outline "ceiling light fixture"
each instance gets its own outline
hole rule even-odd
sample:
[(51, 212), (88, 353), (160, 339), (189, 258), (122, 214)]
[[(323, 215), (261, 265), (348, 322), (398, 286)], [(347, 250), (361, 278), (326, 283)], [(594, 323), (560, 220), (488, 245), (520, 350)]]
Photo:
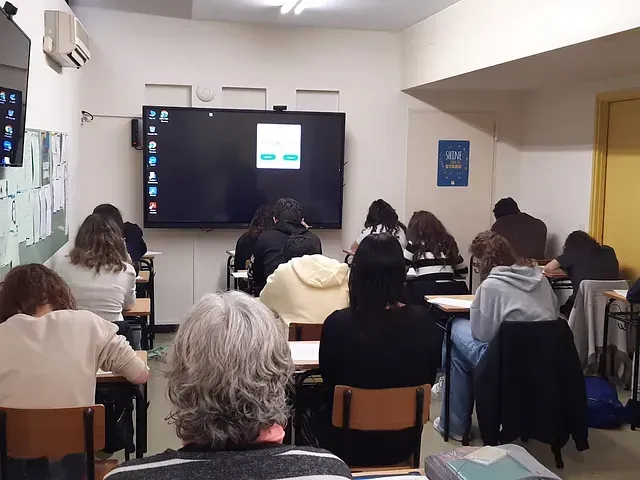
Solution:
[(305, 9), (307, 7), (306, 0), (301, 0), (298, 4), (294, 11), (295, 16), (296, 15), (300, 15)]
[(282, 15), (286, 15), (292, 11), (298, 4), (302, 2), (302, 0), (288, 0), (282, 5), (281, 12)]

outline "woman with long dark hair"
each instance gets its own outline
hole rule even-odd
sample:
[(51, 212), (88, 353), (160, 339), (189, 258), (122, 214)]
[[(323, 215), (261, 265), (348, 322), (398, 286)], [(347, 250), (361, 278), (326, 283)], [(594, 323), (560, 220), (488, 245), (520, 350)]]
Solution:
[(437, 217), (429, 211), (419, 211), (414, 213), (408, 225), (407, 232), (408, 244), (404, 254), (409, 266), (408, 278), (412, 280), (408, 283), (410, 290), (410, 299), (412, 303), (423, 304), (425, 295), (469, 294), (465, 281), (469, 269), (460, 253), (456, 241)]
[[(527, 322), (556, 320), (558, 316), (556, 297), (539, 267), (530, 261), (518, 257), (507, 240), (496, 233), (489, 231), (477, 234), (471, 245), (471, 253), (478, 263), (479, 272), (482, 282), (477, 291), (470, 310), (469, 318), (460, 318), (453, 321), (451, 337), (453, 344), (451, 355), (451, 377), (444, 381), (451, 381), (450, 406), (450, 435), (454, 440), (461, 441), (466, 429), (467, 417), (471, 406), (473, 370), (482, 357), (489, 343), (496, 335), (502, 322), (513, 321), (522, 321)], [(442, 433), (445, 419), (444, 401), (440, 416), (433, 421), (433, 428)], [(445, 357), (445, 348), (443, 344), (443, 360)]]
[(619, 263), (614, 249), (605, 245), (601, 245), (586, 232), (577, 230), (571, 233), (567, 238), (564, 245), (562, 254), (547, 264), (544, 271), (551, 274), (565, 273), (571, 278), (573, 292), (567, 301), (559, 310), (568, 318), (573, 307), (577, 293), (583, 280), (620, 280)]
[[(382, 233), (366, 236), (355, 253), (350, 278), (349, 307), (335, 312), (325, 320), (320, 346), (320, 367), (330, 403), (335, 385), (346, 385), (358, 388), (393, 388), (433, 384), (439, 363), (442, 336), (434, 322), (429, 321), (429, 313), (424, 305), (407, 305), (404, 293), (406, 270), (402, 247), (391, 233)], [(408, 457), (414, 442), (411, 432), (352, 432), (349, 463), (360, 465), (391, 465), (399, 463)], [(340, 432), (326, 428), (331, 432), (320, 438), (322, 445), (340, 455), (341, 451)], [(326, 414), (325, 425), (330, 425), (330, 414)]]
[(261, 205), (255, 212), (248, 231), (243, 234), (237, 241), (235, 252), (235, 261), (234, 265), (235, 271), (246, 270), (248, 263), (253, 255), (256, 243), (261, 234), (272, 228), (274, 224), (272, 209), (269, 205)]
[(122, 312), (134, 306), (136, 295), (136, 273), (127, 251), (121, 228), (115, 221), (100, 214), (92, 214), (86, 218), (77, 233), (73, 249), (65, 259), (54, 267), (57, 272), (67, 283), (76, 299), (78, 309), (90, 311), (106, 320), (114, 322), (123, 320)]
[(381, 199), (377, 199), (370, 205), (363, 229), (357, 240), (351, 245), (354, 252), (365, 237), (373, 233), (389, 233), (395, 237), (403, 248), (407, 247), (406, 229), (405, 225), (401, 222), (394, 208), (388, 203)]

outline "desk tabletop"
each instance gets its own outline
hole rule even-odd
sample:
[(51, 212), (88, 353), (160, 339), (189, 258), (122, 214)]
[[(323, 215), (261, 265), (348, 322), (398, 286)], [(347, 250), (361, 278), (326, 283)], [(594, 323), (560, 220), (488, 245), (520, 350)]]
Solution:
[(123, 317), (132, 317), (149, 316), (151, 312), (151, 302), (150, 298), (137, 298), (133, 307), (123, 312)]
[(150, 272), (148, 271), (140, 271), (140, 272), (136, 278), (136, 284), (144, 284), (149, 283), (150, 279)]
[(613, 291), (605, 291), (604, 293), (605, 297), (607, 297), (615, 300), (620, 301), (627, 303), (629, 303), (627, 299), (626, 300), (626, 295), (621, 295), (623, 294), (616, 292), (618, 291), (611, 290)]
[[(451, 299), (456, 300), (471, 301), (471, 302), (475, 299), (475, 295), (432, 295), (424, 297), (427, 302), (439, 298)], [(443, 305), (433, 304), (441, 310), (446, 313), (467, 313), (471, 310), (469, 308), (457, 306), (447, 305)]]
[(544, 276), (549, 279), (570, 279), (570, 278), (566, 272), (554, 273), (549, 273), (544, 271), (544, 267), (543, 265), (539, 265), (540, 267), (543, 271)]
[(162, 255), (162, 252), (154, 251), (147, 251), (147, 252), (142, 258), (144, 259), (151, 260), (155, 259), (156, 256), (161, 255)]
[(240, 270), (236, 272), (232, 272), (232, 274), (233, 278), (238, 279), (248, 279), (248, 271), (246, 270)]
[(380, 476), (385, 476), (391, 479), (397, 477), (410, 476), (407, 478), (414, 478), (418, 479), (422, 478), (426, 478), (423, 471), (418, 469), (400, 468), (395, 469), (382, 469), (378, 470), (376, 469), (368, 470), (361, 472), (355, 472), (352, 474), (354, 478), (358, 478), (365, 477), (374, 478)]
[(355, 255), (355, 251), (348, 249), (343, 249), (342, 252), (348, 255), (353, 256)]
[(308, 370), (319, 367), (319, 341), (288, 341), (294, 365), (297, 370)]
[(235, 257), (235, 250), (226, 250), (227, 255), (233, 257)]
[[(121, 376), (117, 375), (112, 372), (106, 372), (99, 370), (96, 374), (96, 379), (98, 383), (110, 383), (119, 382), (128, 383), (127, 379)], [(144, 361), (146, 366), (148, 362), (147, 351), (136, 351), (136, 355)]]

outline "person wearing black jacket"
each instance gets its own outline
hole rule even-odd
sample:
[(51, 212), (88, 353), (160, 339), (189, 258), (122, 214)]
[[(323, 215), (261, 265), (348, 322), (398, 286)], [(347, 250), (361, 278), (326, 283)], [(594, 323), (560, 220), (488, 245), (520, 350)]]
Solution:
[(266, 279), (275, 271), (278, 266), (286, 261), (283, 256), (283, 250), (289, 237), (293, 235), (301, 235), (309, 238), (316, 245), (316, 249), (321, 255), (322, 247), (320, 239), (314, 234), (310, 232), (304, 222), (302, 206), (296, 200), (289, 198), (281, 198), (276, 203), (273, 210), (273, 217), (275, 224), (272, 229), (264, 232), (259, 238), (255, 246), (251, 269), (252, 290), (254, 294), (259, 294), (266, 284)]
[(474, 387), (477, 417), (484, 445), (495, 445), (514, 442), (517, 438), (534, 439), (550, 445), (556, 455), (556, 463), (561, 464), (560, 450), (572, 436), (578, 451), (588, 450), (587, 397), (582, 369), (571, 331), (566, 321), (562, 319), (545, 322), (504, 322), (495, 338), (491, 342), (474, 373)]
[(512, 197), (500, 199), (494, 206), (494, 213), (496, 220), (491, 229), (508, 240), (517, 255), (523, 258), (541, 260), (545, 258), (545, 254), (547, 231), (547, 227), (543, 221), (520, 211), (518, 205)]

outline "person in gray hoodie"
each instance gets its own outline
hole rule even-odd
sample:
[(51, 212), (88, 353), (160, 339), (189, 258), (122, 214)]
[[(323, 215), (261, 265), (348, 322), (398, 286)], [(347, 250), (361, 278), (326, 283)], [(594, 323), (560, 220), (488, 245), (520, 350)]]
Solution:
[[(460, 442), (466, 429), (467, 416), (472, 402), (472, 386), (473, 370), (482, 357), (489, 343), (496, 335), (502, 322), (511, 321), (543, 321), (556, 320), (558, 316), (557, 299), (542, 271), (536, 264), (518, 257), (507, 240), (494, 232), (487, 231), (479, 234), (471, 244), (471, 253), (477, 261), (480, 275), (483, 280), (477, 291), (470, 309), (470, 319), (461, 318), (454, 321), (452, 331), (451, 378), (444, 380), (451, 382), (450, 425), (450, 436)], [(433, 421), (433, 427), (442, 434), (445, 417), (443, 401), (441, 416)], [(446, 361), (445, 348), (443, 344), (443, 365)]]

